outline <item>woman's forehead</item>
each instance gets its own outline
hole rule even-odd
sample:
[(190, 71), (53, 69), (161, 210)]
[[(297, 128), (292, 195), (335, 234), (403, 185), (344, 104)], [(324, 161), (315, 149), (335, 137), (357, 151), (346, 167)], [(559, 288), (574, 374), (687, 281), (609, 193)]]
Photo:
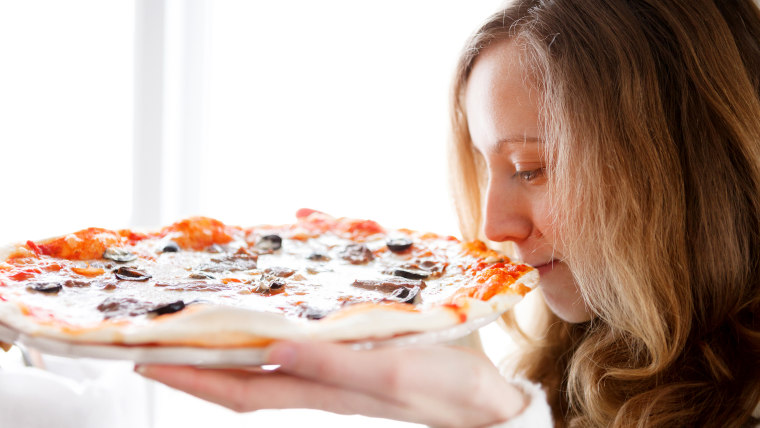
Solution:
[(528, 82), (525, 69), (521, 60), (521, 51), (517, 44), (504, 40), (486, 48), (475, 62), (466, 87), (465, 104), (468, 120), (468, 127), (473, 141), (480, 150), (497, 151), (504, 148), (504, 144), (539, 142), (538, 107), (536, 92)]

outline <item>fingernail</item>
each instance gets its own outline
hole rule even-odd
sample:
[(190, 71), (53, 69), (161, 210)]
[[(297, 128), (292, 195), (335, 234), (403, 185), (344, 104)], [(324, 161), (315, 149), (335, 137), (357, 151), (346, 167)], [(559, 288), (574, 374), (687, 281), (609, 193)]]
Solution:
[(147, 372), (147, 368), (143, 365), (135, 365), (134, 370), (137, 373), (143, 376), (145, 376)]
[(274, 344), (269, 351), (266, 358), (267, 363), (270, 364), (284, 366), (289, 366), (295, 361), (296, 355), (296, 350), (294, 346), (290, 344), (282, 344)]

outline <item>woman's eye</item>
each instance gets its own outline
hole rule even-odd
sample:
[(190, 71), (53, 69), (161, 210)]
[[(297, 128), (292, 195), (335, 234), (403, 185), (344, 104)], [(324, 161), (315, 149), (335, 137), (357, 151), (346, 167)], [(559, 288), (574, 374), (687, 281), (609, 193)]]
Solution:
[(516, 171), (515, 177), (525, 182), (529, 183), (537, 181), (541, 178), (543, 178), (545, 171), (544, 167), (532, 170), (520, 171)]

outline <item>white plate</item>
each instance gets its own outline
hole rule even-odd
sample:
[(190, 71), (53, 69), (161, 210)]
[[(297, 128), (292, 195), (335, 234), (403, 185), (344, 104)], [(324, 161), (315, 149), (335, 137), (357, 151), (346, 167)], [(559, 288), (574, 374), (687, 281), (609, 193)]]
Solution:
[[(67, 357), (78, 357), (117, 360), (127, 360), (136, 363), (173, 364), (205, 366), (259, 366), (265, 363), (265, 348), (210, 348), (167, 346), (133, 346), (85, 344), (27, 335), (0, 324), (0, 341), (20, 344), (37, 350), (43, 353)], [(361, 350), (390, 346), (422, 346), (449, 342), (465, 336), (497, 319), (500, 314), (496, 313), (487, 316), (471, 320), (446, 329), (428, 332), (409, 334), (388, 339), (358, 341), (349, 343), (354, 349)]]

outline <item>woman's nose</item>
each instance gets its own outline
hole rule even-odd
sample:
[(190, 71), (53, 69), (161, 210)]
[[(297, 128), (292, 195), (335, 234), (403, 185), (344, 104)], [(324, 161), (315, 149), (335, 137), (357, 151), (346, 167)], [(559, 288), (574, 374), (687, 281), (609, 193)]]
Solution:
[(483, 229), (485, 237), (495, 242), (512, 241), (519, 242), (528, 238), (532, 230), (532, 223), (530, 206), (526, 197), (517, 186), (510, 186), (508, 182), (498, 182), (491, 180), (488, 185), (485, 204), (485, 215)]

